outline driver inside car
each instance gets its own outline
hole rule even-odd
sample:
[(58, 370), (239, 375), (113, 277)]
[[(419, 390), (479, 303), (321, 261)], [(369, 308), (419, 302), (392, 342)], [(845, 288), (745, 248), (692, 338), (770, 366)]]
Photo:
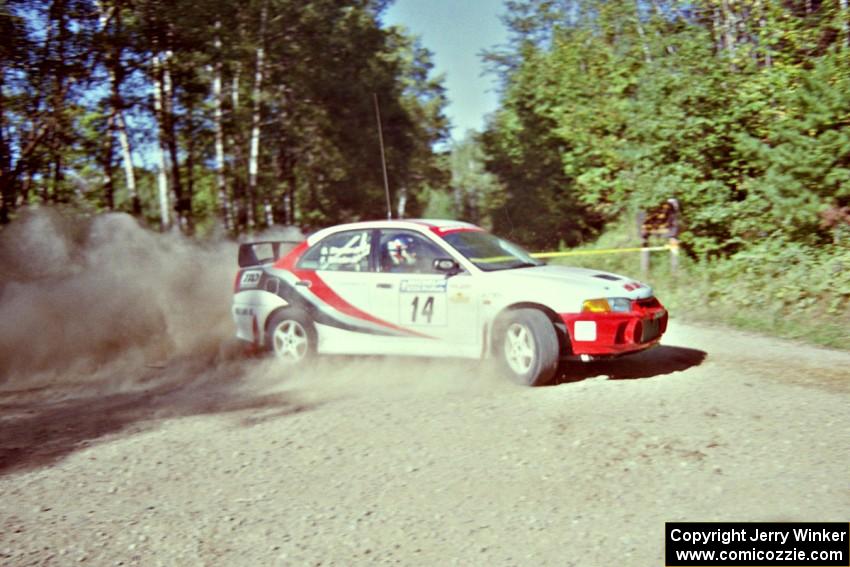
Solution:
[(417, 244), (415, 238), (405, 235), (398, 235), (389, 241), (386, 246), (386, 253), (389, 260), (388, 271), (393, 272), (413, 272), (418, 271), (417, 268), (419, 259), (418, 256)]

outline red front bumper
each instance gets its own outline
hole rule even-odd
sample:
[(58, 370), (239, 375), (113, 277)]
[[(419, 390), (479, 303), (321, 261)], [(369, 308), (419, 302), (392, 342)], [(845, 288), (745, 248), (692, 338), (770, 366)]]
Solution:
[(658, 343), (666, 329), (668, 320), (668, 313), (656, 298), (632, 301), (632, 311), (625, 313), (568, 313), (559, 315), (567, 326), (572, 352), (564, 354), (599, 356), (613, 356), (640, 351)]

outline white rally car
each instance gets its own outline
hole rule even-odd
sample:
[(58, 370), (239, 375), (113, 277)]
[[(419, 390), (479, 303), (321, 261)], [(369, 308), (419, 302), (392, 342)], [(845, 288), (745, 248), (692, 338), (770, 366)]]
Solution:
[(351, 223), (320, 230), (284, 254), (280, 240), (241, 244), (232, 310), (239, 338), (271, 351), (288, 365), (300, 365), (318, 354), (408, 355), (437, 357), (496, 358), (504, 372), (520, 383), (540, 386), (554, 377), (562, 360), (587, 360), (639, 352), (658, 343), (667, 326), (668, 314), (647, 285), (626, 277), (590, 269), (546, 265), (517, 246), (473, 225), (457, 221), (401, 220)]

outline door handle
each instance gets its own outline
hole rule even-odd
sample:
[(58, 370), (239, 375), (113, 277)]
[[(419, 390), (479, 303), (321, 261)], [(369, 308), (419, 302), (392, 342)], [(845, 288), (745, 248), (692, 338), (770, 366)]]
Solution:
[(296, 287), (297, 286), (311, 287), (312, 283), (308, 280), (300, 280), (295, 283)]
[(379, 283), (375, 286), (382, 289), (392, 289), (392, 284), (388, 283)]

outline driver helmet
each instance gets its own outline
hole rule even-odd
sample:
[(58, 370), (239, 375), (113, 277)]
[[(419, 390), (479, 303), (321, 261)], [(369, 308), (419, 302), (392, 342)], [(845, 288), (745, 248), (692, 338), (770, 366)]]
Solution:
[(392, 263), (397, 266), (412, 265), (416, 263), (417, 249), (416, 241), (413, 237), (405, 235), (399, 235), (387, 242), (387, 250)]

